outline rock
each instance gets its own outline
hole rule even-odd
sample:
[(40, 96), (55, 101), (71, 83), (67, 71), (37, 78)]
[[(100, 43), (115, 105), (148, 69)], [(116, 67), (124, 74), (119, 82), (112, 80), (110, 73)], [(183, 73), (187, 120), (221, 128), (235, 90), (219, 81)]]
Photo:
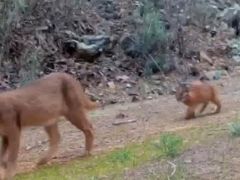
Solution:
[(28, 150), (32, 149), (32, 146), (28, 145), (25, 147), (25, 150), (30, 151)]
[(140, 96), (138, 95), (140, 94), (135, 91), (132, 91), (128, 92), (128, 95), (131, 96)]
[(238, 39), (233, 39), (231, 42), (230, 40), (228, 45), (231, 49), (232, 58), (235, 62), (239, 63), (240, 61), (240, 43)]
[(75, 57), (84, 59), (88, 61), (93, 61), (93, 59), (95, 59), (100, 56), (101, 53), (98, 50), (97, 46), (95, 45), (87, 45), (83, 43), (79, 42), (75, 40), (70, 40), (63, 43), (63, 49), (64, 53), (68, 53), (71, 56), (75, 56)]
[(163, 95), (164, 93), (164, 92), (163, 88), (158, 88), (154, 90), (156, 94), (157, 93), (159, 95)]
[(151, 96), (147, 96), (146, 99), (148, 100), (152, 100), (154, 98)]
[(120, 45), (122, 49), (126, 55), (132, 57), (132, 58), (139, 57), (141, 53), (138, 48), (136, 41), (137, 43), (137, 41), (134, 35), (128, 34), (124, 34), (120, 40)]
[(203, 32), (210, 32), (211, 28), (210, 25), (205, 25), (207, 26), (203, 27)]
[(109, 102), (109, 104), (116, 104), (118, 101), (115, 99), (111, 99)]
[(228, 76), (228, 72), (225, 70), (214, 70), (212, 71), (206, 71), (204, 72), (204, 76), (209, 80), (217, 80), (221, 79), (222, 76)]
[(213, 5), (209, 5), (207, 8), (207, 12), (210, 14), (210, 18), (214, 18), (218, 15), (219, 11), (219, 10), (218, 6), (211, 4)]
[(61, 35), (67, 38), (68, 39), (74, 39), (80, 41), (81, 41), (81, 37), (74, 32), (73, 32), (69, 30), (66, 30), (59, 33), (63, 34)]
[(161, 80), (161, 76), (158, 74), (154, 74), (150, 76), (152, 80)]
[(170, 91), (169, 89), (169, 94), (171, 95), (175, 95), (176, 91), (176, 88), (175, 87), (171, 87)]
[(63, 51), (64, 53), (68, 53), (71, 56), (75, 56), (75, 57), (90, 61), (92, 61), (101, 55), (101, 54), (110, 44), (111, 43), (110, 38), (109, 36), (105, 36), (101, 35), (102, 36), (84, 36), (80, 37), (80, 40), (71, 39), (64, 42), (63, 43)]
[(151, 83), (155, 85), (161, 85), (162, 81), (160, 80), (152, 80)]
[(127, 115), (123, 113), (120, 113), (116, 115), (117, 120), (118, 119), (122, 119), (128, 117)]
[(110, 81), (112, 82), (108, 82), (107, 84), (110, 89), (115, 90), (116, 86), (115, 86), (114, 82)]
[(104, 35), (96, 35), (98, 36), (92, 35), (83, 35), (85, 36), (81, 36), (81, 38), (82, 42), (86, 44), (86, 45), (90, 45), (94, 44), (98, 46), (98, 47), (103, 49), (108, 45), (109, 45), (111, 40), (110, 36)]
[(124, 82), (126, 82), (130, 79), (129, 76), (125, 75), (121, 75), (123, 76), (118, 76), (117, 75), (116, 80)]
[(219, 72), (213, 71), (207, 71), (209, 72), (204, 72), (204, 76), (205, 76), (207, 80), (216, 80), (220, 79), (220, 75)]
[(184, 163), (188, 163), (186, 164), (192, 163), (192, 160), (191, 159), (188, 159), (184, 160)]
[(240, 56), (236, 55), (231, 58), (237, 63), (240, 63)]
[(220, 18), (230, 26), (231, 26), (233, 20), (236, 16), (239, 17), (240, 17), (240, 6), (238, 4), (234, 4), (234, 5), (228, 8), (224, 9), (224, 11), (219, 14), (218, 17)]
[(127, 83), (126, 86), (126, 88), (131, 88), (133, 86), (129, 83)]
[(136, 102), (140, 101), (139, 97), (135, 96), (133, 96), (131, 102)]

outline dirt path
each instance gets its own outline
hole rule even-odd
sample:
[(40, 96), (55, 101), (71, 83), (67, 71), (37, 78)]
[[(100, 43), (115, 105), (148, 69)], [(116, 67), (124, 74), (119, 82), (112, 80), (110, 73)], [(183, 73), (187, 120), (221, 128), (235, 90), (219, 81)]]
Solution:
[[(210, 123), (224, 123), (233, 119), (237, 114), (239, 108), (240, 110), (240, 82), (237, 76), (230, 79), (228, 79), (217, 82), (217, 84), (222, 84), (225, 86), (221, 90), (223, 106), (222, 112), (219, 114), (210, 116), (206, 116), (190, 121), (183, 120), (186, 107), (176, 102), (174, 96), (162, 96), (155, 100), (151, 100), (137, 103), (117, 105), (110, 106), (96, 111), (90, 114), (93, 123), (96, 131), (95, 154), (113, 148), (122, 147), (128, 143), (133, 142), (139, 142), (146, 138), (147, 136), (164, 131), (176, 130), (180, 128), (187, 128), (207, 125)], [(18, 161), (18, 168), (19, 172), (27, 171), (33, 168), (35, 163), (48, 147), (46, 134), (44, 132), (41, 128), (33, 128), (29, 129), (26, 129), (23, 134), (19, 160)], [(83, 134), (69, 123), (63, 120), (59, 125), (61, 132), (62, 139), (58, 155), (52, 162), (63, 162), (78, 157), (83, 154), (84, 142)], [(116, 115), (120, 113), (127, 115), (126, 120), (135, 118), (136, 122), (117, 126), (111, 124), (116, 121)], [(212, 111), (211, 106), (207, 110)]]

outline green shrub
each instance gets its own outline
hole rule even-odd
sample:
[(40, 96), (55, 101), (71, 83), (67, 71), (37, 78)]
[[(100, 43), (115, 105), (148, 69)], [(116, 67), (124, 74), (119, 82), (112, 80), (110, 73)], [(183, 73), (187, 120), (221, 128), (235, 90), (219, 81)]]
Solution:
[(1, 65), (0, 69), (3, 73), (4, 72), (3, 61), (7, 61), (8, 60), (7, 57), (4, 57), (5, 53), (7, 52), (9, 47), (7, 46), (9, 45), (8, 40), (9, 36), (11, 36), (11, 32), (14, 27), (20, 19), (22, 14), (23, 14), (28, 6), (25, 0), (2, 0), (4, 1), (0, 2), (0, 65)]
[(9, 31), (11, 27), (12, 24), (17, 22), (20, 18), (21, 16), (25, 11), (28, 6), (25, 0), (3, 0), (5, 1), (1, 2), (0, 15), (0, 35), (3, 36), (5, 35), (6, 37), (6, 31)]
[(160, 57), (154, 58), (150, 55), (148, 56), (149, 58), (146, 62), (144, 70), (144, 74), (145, 76), (149, 76), (159, 71), (160, 71), (164, 70), (166, 61), (165, 54), (161, 55), (158, 56)]
[(236, 120), (236, 121), (229, 124), (229, 130), (232, 136), (239, 137), (240, 135), (240, 120)]
[(159, 49), (163, 48), (162, 47), (166, 42), (166, 35), (165, 30), (163, 24), (160, 19), (160, 14), (153, 10), (152, 13), (150, 8), (149, 10), (150, 12), (147, 12), (143, 17), (143, 28), (139, 33), (139, 47), (142, 53), (146, 55), (146, 54), (150, 53), (155, 50)]
[(214, 12), (213, 7), (209, 6), (211, 7), (206, 6), (204, 3), (197, 3), (193, 1), (189, 7), (188, 11), (189, 11), (192, 23), (200, 27), (205, 27), (205, 26), (210, 24), (214, 25), (216, 22), (216, 15), (218, 11), (217, 12), (217, 7), (215, 11)]
[(164, 134), (160, 137), (160, 141), (156, 144), (155, 144), (157, 148), (159, 148), (161, 153), (166, 156), (172, 158), (179, 154), (180, 150), (181, 151), (183, 144), (183, 139), (180, 137), (176, 135), (167, 133), (168, 134)]
[(144, 0), (142, 5), (140, 9), (140, 15), (142, 19), (142, 24), (137, 33), (137, 46), (138, 52), (140, 52), (145, 62), (144, 63), (144, 71), (145, 75), (150, 75), (157, 72), (162, 70), (165, 63), (165, 56), (167, 48), (167, 36), (163, 22), (161, 20), (161, 15), (159, 9), (156, 8), (152, 2), (148, 0)]
[(41, 56), (40, 52), (36, 49), (28, 49), (30, 50), (26, 50), (24, 54), (22, 56), (20, 60), (21, 62), (21, 68), (19, 72), (20, 80), (20, 84), (23, 85), (28, 83), (32, 81), (33, 80), (37, 79), (38, 76), (40, 72), (40, 66)]
[(110, 158), (113, 163), (120, 163), (122, 164), (129, 161), (133, 160), (133, 155), (131, 151), (127, 150), (121, 150), (123, 151), (118, 151), (110, 155)]

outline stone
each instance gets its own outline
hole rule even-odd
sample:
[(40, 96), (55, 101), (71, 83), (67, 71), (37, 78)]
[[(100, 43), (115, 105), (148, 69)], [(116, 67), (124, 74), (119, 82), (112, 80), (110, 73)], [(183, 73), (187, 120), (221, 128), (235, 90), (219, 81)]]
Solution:
[(96, 36), (90, 35), (92, 36), (86, 35), (88, 36), (83, 36), (78, 38), (78, 40), (74, 39), (67, 40), (64, 42), (63, 43), (63, 51), (71, 56), (75, 56), (75, 57), (83, 59), (88, 61), (92, 61), (94, 60), (101, 55), (104, 51), (111, 43), (111, 38), (108, 36), (102, 35)]
[(238, 4), (234, 4), (234, 5), (225, 9), (224, 10), (224, 11), (219, 14), (218, 17), (220, 18), (230, 26), (232, 22), (232, 21), (236, 16), (240, 16), (240, 6)]

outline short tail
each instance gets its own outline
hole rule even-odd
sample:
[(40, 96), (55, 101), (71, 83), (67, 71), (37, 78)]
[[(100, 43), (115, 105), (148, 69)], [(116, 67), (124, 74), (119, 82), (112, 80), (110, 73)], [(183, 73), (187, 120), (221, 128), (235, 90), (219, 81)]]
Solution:
[(89, 96), (88, 98), (85, 94), (84, 97), (83, 104), (85, 109), (90, 111), (95, 109), (99, 107), (100, 107), (99, 103), (91, 101), (89, 98)]

